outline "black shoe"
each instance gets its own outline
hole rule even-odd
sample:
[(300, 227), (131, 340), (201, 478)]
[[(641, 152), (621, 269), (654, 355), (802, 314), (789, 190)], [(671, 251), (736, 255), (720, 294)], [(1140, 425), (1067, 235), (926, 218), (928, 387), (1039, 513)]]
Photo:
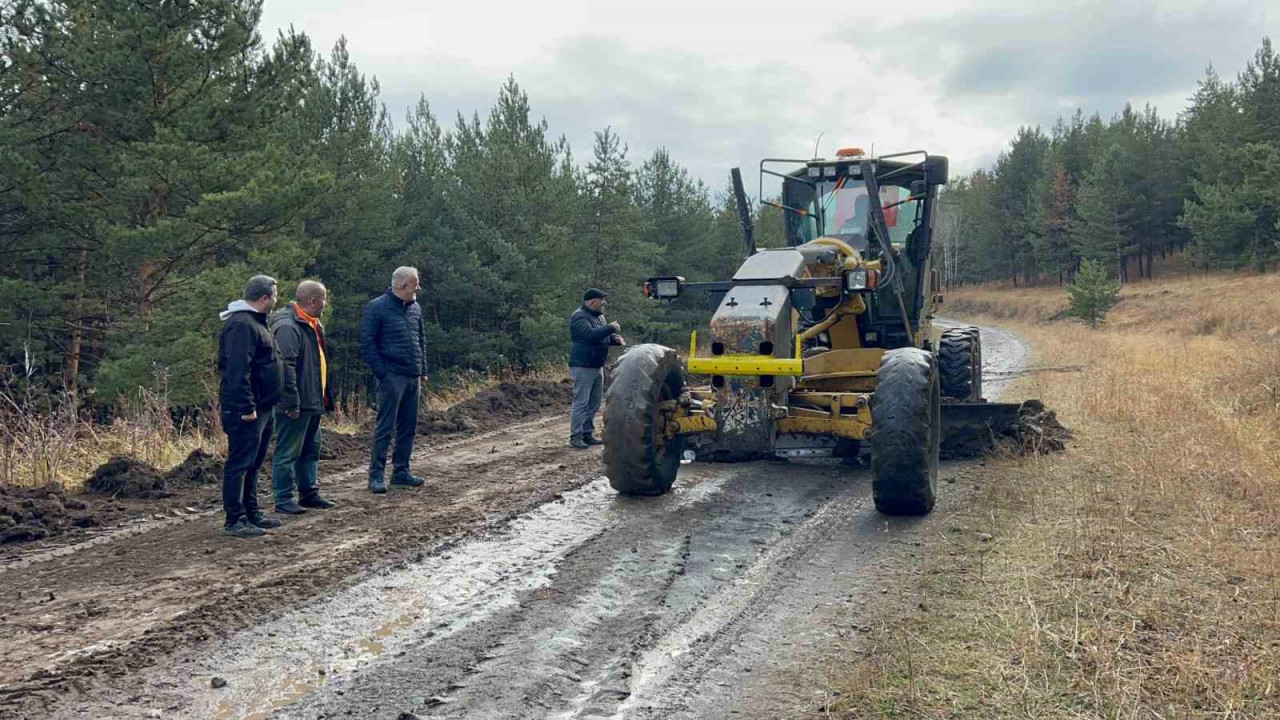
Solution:
[(402, 486), (417, 487), (424, 485), (424, 480), (420, 477), (410, 474), (412, 473), (405, 472), (405, 473), (392, 475), (391, 485)]
[(250, 524), (261, 529), (279, 528), (283, 525), (281, 520), (269, 517), (261, 513), (259, 513), (248, 520)]
[(325, 499), (318, 495), (303, 497), (298, 503), (301, 507), (317, 509), (329, 509), (337, 505), (333, 502)]
[(590, 447), (581, 435), (575, 434), (570, 437), (569, 444), (570, 446), (577, 449), (586, 449)]
[(274, 510), (277, 513), (295, 515), (305, 514), (306, 510), (297, 503), (291, 500), (285, 503), (280, 503), (275, 505)]
[(249, 523), (242, 518), (233, 525), (225, 526), (222, 532), (224, 536), (245, 538), (252, 537), (259, 537), (267, 534), (264, 530)]
[(592, 433), (585, 433), (581, 436), (586, 445), (591, 446), (602, 445), (604, 442), (594, 437)]
[(369, 490), (375, 494), (385, 494), (387, 491), (387, 486), (383, 477), (370, 477), (368, 483)]

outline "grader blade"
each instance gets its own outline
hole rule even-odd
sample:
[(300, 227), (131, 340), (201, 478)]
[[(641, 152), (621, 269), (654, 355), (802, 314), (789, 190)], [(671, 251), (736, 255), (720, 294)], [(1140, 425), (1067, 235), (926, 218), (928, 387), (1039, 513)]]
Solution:
[(942, 433), (940, 454), (943, 458), (952, 459), (978, 456), (994, 448), (996, 439), (1013, 433), (1019, 420), (1020, 403), (943, 403), (941, 407)]

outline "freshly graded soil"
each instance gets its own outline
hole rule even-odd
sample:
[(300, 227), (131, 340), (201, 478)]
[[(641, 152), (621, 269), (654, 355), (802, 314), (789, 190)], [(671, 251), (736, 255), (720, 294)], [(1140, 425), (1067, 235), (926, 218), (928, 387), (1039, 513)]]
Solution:
[(49, 536), (59, 534), (70, 528), (91, 528), (124, 516), (123, 509), (109, 502), (94, 510), (86, 500), (69, 496), (59, 487), (51, 485), (31, 488), (0, 484), (0, 544), (9, 544), (42, 539)]

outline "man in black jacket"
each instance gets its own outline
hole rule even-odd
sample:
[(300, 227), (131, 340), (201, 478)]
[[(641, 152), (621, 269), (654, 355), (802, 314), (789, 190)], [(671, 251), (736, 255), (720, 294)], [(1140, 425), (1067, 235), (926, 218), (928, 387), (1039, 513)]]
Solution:
[(426, 377), (426, 353), (422, 311), (416, 299), (420, 284), (417, 269), (410, 267), (400, 267), (393, 272), (391, 288), (366, 306), (361, 325), (361, 354), (378, 382), (378, 415), (368, 474), (369, 490), (376, 494), (386, 493), (385, 470), (387, 452), (394, 432), (395, 444), (392, 456), (393, 472), (391, 485), (420, 486), (424, 481), (410, 472), (409, 463), (416, 431), (420, 379)]
[(573, 395), (570, 434), (570, 446), (583, 450), (601, 442), (593, 436), (595, 415), (599, 408), (603, 390), (603, 367), (607, 359), (609, 345), (625, 345), (618, 322), (608, 323), (603, 315), (607, 294), (595, 287), (584, 292), (583, 303), (571, 316), (569, 325), (572, 342), (568, 362), (573, 382)]
[(281, 364), (277, 348), (267, 323), (267, 314), (275, 305), (277, 298), (277, 282), (268, 275), (256, 275), (249, 280), (243, 300), (232, 301), (220, 316), (224, 324), (220, 337), (218, 363), (220, 374), (221, 424), (229, 439), (223, 479), (223, 502), (226, 515), (224, 534), (235, 537), (264, 536), (264, 528), (279, 527), (281, 522), (260, 513), (257, 501), (257, 478), (264, 461), (272, 431), (272, 408), (279, 401), (281, 390)]
[[(277, 440), (273, 464), (272, 481), (276, 513), (302, 514), (309, 508), (325, 509), (333, 507), (334, 503), (321, 497), (317, 485), (317, 470), (321, 444), (320, 424), (323, 413), (331, 407), (328, 392), (328, 357), (323, 328), (319, 320), (327, 304), (327, 290), (321, 282), (306, 279), (296, 288), (295, 301), (272, 314), (270, 326), (282, 359), (283, 367), (282, 399), (273, 412)], [(294, 499), (295, 484), (300, 502)]]

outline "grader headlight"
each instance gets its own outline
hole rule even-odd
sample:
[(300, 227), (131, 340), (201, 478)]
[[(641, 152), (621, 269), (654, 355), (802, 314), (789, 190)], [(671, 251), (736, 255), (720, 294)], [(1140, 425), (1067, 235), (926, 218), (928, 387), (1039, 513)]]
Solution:
[(877, 280), (877, 274), (874, 269), (866, 268), (858, 268), (856, 269), (845, 270), (843, 274), (844, 288), (847, 292), (859, 292), (875, 289)]
[(648, 297), (658, 299), (673, 299), (677, 297), (681, 294), (683, 278), (676, 276), (671, 277), (664, 277), (652, 278), (646, 281), (643, 286), (644, 294)]

